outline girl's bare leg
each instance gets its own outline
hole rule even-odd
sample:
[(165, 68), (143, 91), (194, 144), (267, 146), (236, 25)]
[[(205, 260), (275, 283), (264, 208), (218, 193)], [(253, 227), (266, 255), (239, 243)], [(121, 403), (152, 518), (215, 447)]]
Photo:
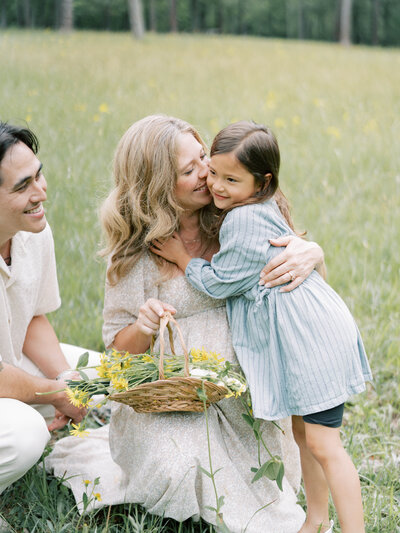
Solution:
[(329, 504), (329, 488), (322, 467), (309, 450), (306, 441), (305, 424), (301, 416), (292, 416), (292, 422), (293, 432), (296, 442), (299, 447), (300, 453), (302, 472), (307, 504), (307, 518), (299, 533), (323, 533), (329, 529), (329, 516), (328, 512)]
[(327, 481), (337, 513), (342, 533), (365, 533), (364, 520), (359, 477), (355, 467), (343, 446), (340, 437), (340, 428), (332, 428), (314, 424), (304, 423), (307, 447), (311, 453), (321, 466)]

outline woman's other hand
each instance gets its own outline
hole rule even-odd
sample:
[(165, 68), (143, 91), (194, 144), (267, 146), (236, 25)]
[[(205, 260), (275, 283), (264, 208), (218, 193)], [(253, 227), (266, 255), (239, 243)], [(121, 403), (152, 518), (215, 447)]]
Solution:
[(138, 331), (146, 335), (154, 335), (159, 330), (161, 316), (167, 311), (172, 314), (176, 314), (176, 309), (172, 306), (159, 300), (154, 298), (150, 298), (140, 307), (138, 317), (135, 323)]
[(269, 288), (289, 283), (280, 289), (280, 292), (288, 292), (299, 286), (310, 274), (316, 267), (325, 278), (325, 271), (324, 256), (322, 248), (317, 244), (313, 242), (309, 242), (295, 236), (288, 235), (277, 239), (270, 239), (271, 246), (286, 247), (286, 249), (271, 260), (263, 269), (260, 274), (260, 284)]
[(127, 326), (117, 333), (113, 343), (113, 347), (120, 351), (127, 351), (134, 354), (143, 353), (149, 348), (152, 336), (158, 332), (161, 316), (167, 311), (172, 314), (176, 314), (176, 309), (171, 305), (154, 298), (150, 298), (140, 307), (138, 317), (135, 322)]

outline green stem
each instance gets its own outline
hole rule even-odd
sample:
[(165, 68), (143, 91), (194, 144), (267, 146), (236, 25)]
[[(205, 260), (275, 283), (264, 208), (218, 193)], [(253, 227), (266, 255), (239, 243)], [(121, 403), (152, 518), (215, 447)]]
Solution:
[[(206, 424), (207, 438), (208, 452), (209, 462), (210, 474), (216, 499), (216, 503), (217, 515), (219, 514), (219, 501), (218, 494), (216, 486), (212, 463), (211, 450), (209, 430), (208, 416), (208, 412), (206, 400), (203, 396), (202, 400), (204, 408)], [(204, 387), (204, 381), (202, 385), (204, 396), (206, 393)]]

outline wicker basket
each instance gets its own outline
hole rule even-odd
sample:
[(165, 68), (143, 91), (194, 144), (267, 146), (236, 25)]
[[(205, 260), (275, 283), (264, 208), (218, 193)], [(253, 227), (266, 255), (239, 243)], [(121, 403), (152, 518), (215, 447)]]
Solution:
[[(222, 399), (227, 393), (227, 389), (214, 383), (190, 376), (189, 369), (189, 357), (179, 325), (170, 313), (165, 313), (160, 319), (160, 344), (159, 375), (160, 379), (154, 382), (144, 383), (130, 390), (112, 394), (109, 399), (131, 406), (136, 411), (141, 413), (148, 412), (160, 412), (187, 411), (200, 412), (204, 410), (203, 401), (198, 397), (197, 390), (203, 388), (207, 396), (207, 406)], [(172, 330), (170, 324), (175, 324), (184, 353), (184, 377), (175, 377), (164, 379), (164, 358), (165, 344), (164, 337), (165, 329), (168, 329), (172, 354), (175, 355)], [(152, 347), (154, 342), (153, 338)]]

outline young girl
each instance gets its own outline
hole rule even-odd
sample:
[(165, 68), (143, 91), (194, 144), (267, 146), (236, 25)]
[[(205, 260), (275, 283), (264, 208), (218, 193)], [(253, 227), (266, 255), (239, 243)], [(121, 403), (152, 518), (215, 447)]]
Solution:
[[(307, 518), (300, 533), (333, 532), (328, 513), (328, 486), (331, 492), (343, 533), (365, 533), (359, 479), (355, 467), (344, 449), (340, 439), (344, 402), (351, 395), (365, 390), (365, 381), (372, 379), (362, 341), (353, 318), (343, 301), (316, 271), (292, 292), (280, 292), (278, 287), (269, 289), (259, 284), (259, 273), (264, 264), (282, 250), (266, 245), (267, 239), (295, 233), (278, 184), (280, 157), (277, 142), (272, 132), (262, 125), (244, 121), (227, 126), (217, 135), (212, 145), (210, 168), (207, 183), (219, 213), (218, 221), (220, 249), (210, 263), (200, 258), (191, 258), (177, 234), (164, 243), (155, 241), (152, 251), (177, 265), (183, 270), (193, 286), (214, 298), (227, 298), (227, 309), (235, 351), (249, 384), (255, 417), (273, 421), (292, 415), (294, 436), (299, 446), (307, 503)], [(279, 199), (280, 209), (275, 199)]]

